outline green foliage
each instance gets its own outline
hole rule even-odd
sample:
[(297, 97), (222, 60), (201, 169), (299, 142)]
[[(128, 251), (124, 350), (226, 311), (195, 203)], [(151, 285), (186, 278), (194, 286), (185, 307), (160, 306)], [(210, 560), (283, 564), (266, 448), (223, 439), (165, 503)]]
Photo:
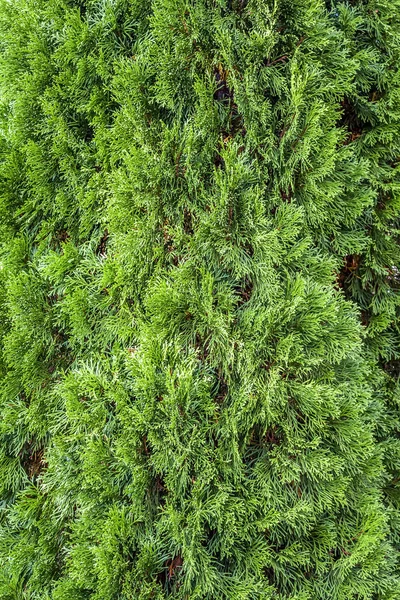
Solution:
[(400, 597), (399, 551), (400, 547), (400, 294), (400, 160), (400, 1), (235, 0), (0, 0), (0, 340), (0, 600), (40, 600), (394, 600)]

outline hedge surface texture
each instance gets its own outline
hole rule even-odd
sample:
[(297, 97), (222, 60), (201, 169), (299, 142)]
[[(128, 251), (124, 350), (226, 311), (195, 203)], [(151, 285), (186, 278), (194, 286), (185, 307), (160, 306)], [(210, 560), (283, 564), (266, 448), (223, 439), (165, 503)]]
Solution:
[(243, 0), (0, 0), (0, 600), (394, 600), (400, 598), (400, 244), (400, 0)]

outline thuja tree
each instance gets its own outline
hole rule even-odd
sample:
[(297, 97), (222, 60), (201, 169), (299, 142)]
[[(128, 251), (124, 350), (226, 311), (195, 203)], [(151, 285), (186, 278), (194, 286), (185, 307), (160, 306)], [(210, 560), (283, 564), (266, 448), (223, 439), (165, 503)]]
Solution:
[(399, 543), (398, 531), (399, 502), (398, 477), (400, 462), (398, 435), (399, 427), (399, 392), (398, 381), (400, 373), (399, 351), (400, 347), (399, 324), (399, 228), (399, 154), (400, 131), (399, 124), (399, 74), (397, 66), (399, 58), (399, 38), (397, 33), (399, 9), (398, 3), (390, 7), (380, 3), (365, 3), (355, 11), (346, 7), (338, 7), (337, 25), (344, 31), (353, 51), (362, 52), (366, 58), (358, 68), (351, 93), (341, 100), (343, 109), (341, 123), (348, 133), (347, 142), (357, 160), (364, 164), (361, 185), (357, 186), (357, 195), (370, 194), (370, 205), (351, 223), (342, 223), (339, 234), (331, 228), (331, 242), (327, 236), (327, 229), (321, 231), (325, 243), (339, 255), (342, 264), (337, 281), (347, 297), (357, 302), (361, 311), (361, 320), (366, 333), (365, 348), (382, 369), (374, 384), (376, 395), (385, 396), (378, 419), (378, 438), (382, 443), (387, 468), (382, 483), (390, 511), (395, 544)]
[(175, 599), (388, 600), (400, 597), (398, 554), (399, 394), (398, 390), (399, 182), (399, 91), (400, 5), (395, 1), (335, 3), (313, 0), (152, 0), (1, 0), (1, 38), (1, 312), (0, 533), (0, 599), (94, 600)]

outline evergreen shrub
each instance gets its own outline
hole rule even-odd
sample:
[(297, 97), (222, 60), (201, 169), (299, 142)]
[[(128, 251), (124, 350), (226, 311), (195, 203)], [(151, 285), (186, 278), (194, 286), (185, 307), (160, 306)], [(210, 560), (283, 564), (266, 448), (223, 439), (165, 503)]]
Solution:
[(0, 415), (0, 600), (391, 600), (400, 599), (400, 319), (400, 0), (0, 0)]

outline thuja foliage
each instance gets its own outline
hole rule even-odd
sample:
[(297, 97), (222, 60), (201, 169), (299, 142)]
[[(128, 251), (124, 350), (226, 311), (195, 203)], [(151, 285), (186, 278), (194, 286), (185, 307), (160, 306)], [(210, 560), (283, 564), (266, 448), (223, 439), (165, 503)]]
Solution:
[(190, 600), (392, 600), (400, 598), (400, 391), (399, 270), (400, 194), (400, 0), (331, 1), (300, 0), (0, 0), (1, 177), (0, 332), (1, 337), (0, 454), (0, 599), (5, 600)]

